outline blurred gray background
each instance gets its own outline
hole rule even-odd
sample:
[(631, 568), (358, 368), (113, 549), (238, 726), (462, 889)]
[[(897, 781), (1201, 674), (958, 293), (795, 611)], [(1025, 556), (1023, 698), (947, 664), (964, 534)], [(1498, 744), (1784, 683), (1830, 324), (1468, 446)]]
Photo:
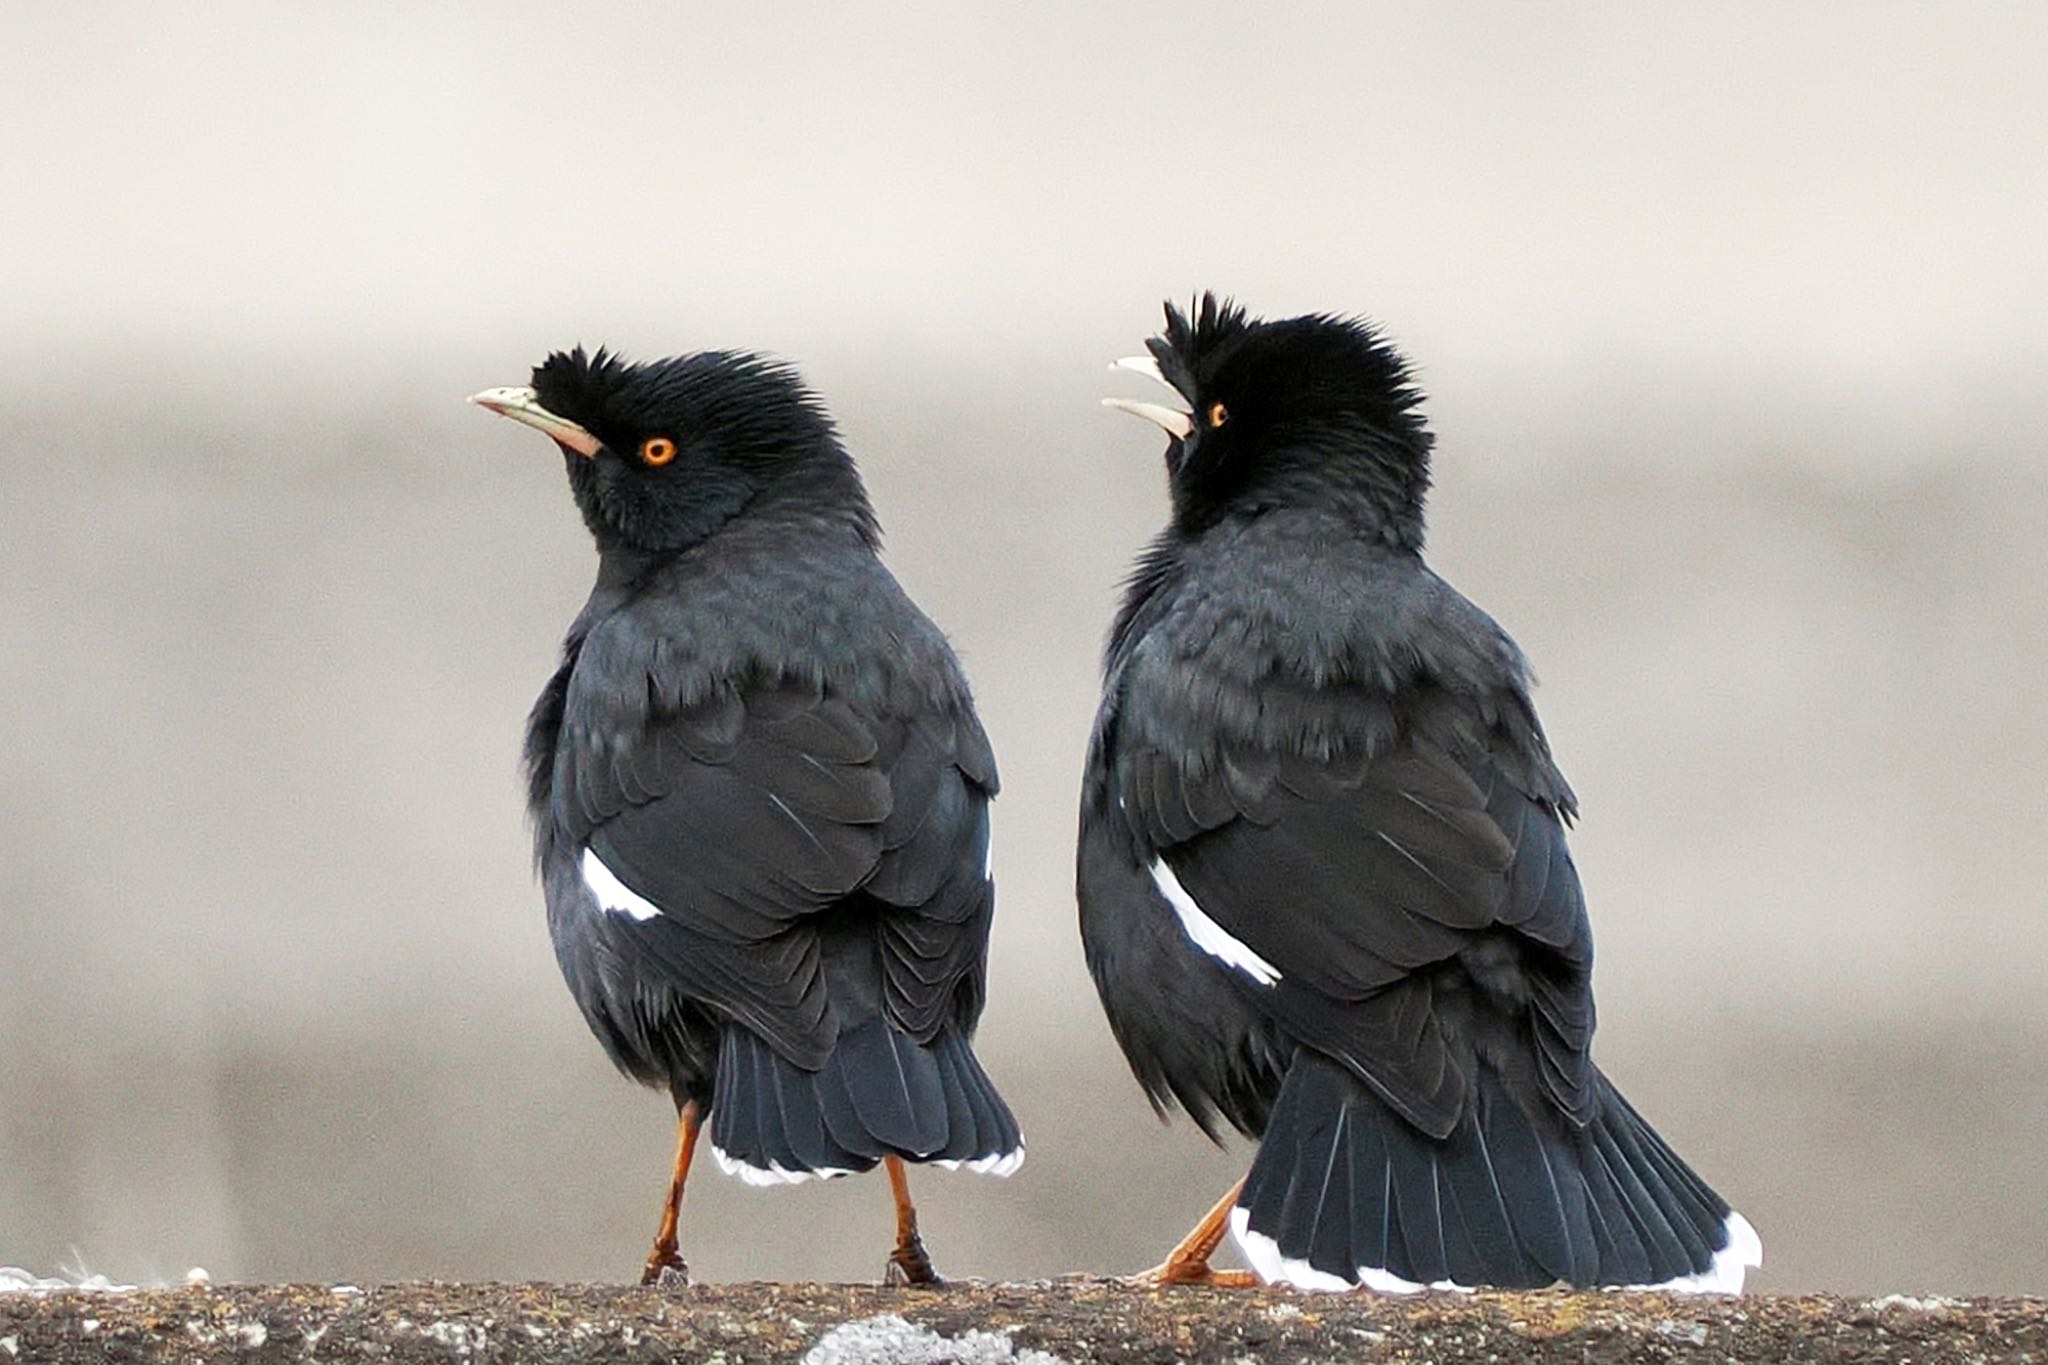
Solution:
[[(1441, 440), (1433, 561), (1517, 634), (1543, 676), (1539, 702), (1586, 812), (1575, 843), (1599, 933), (1603, 1065), (1765, 1235), (1765, 1289), (2047, 1291), (2048, 885), (2048, 606), (2048, 325), (2048, 12), (2037, 6), (921, 6), (158, 6), (7, 4), (0, 15), (0, 1262), (140, 1278), (626, 1278), (646, 1251), (671, 1149), (667, 1102), (614, 1076), (559, 985), (532, 881), (515, 760), (524, 718), (594, 568), (549, 445), (460, 402), (578, 339), (650, 356), (712, 345), (793, 356), (835, 408), (886, 521), (889, 563), (962, 649), (1005, 768), (994, 855), (1001, 895), (983, 1052), (1030, 1132), (1031, 1162), (1008, 1183), (933, 1174), (918, 1182), (943, 1270), (1009, 1278), (1148, 1265), (1247, 1161), (1152, 1119), (1102, 1025), (1073, 929), (1071, 826), (1099, 644), (1126, 562), (1164, 516), (1157, 433), (1095, 406), (1168, 297), (1214, 286), (1265, 312), (1366, 311), (1416, 358)], [(701, 1278), (874, 1278), (891, 1233), (883, 1181), (755, 1192), (706, 1168), (690, 1193), (685, 1251)]]

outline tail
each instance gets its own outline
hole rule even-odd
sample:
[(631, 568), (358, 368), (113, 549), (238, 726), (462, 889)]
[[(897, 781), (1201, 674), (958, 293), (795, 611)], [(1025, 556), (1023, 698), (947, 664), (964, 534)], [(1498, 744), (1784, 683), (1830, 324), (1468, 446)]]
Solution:
[(821, 1069), (811, 1072), (785, 1059), (743, 1026), (728, 1025), (723, 1032), (710, 1116), (714, 1154), (721, 1168), (753, 1184), (771, 1184), (869, 1171), (885, 1156), (1006, 1176), (1021, 1166), (1024, 1150), (1017, 1123), (966, 1042), (949, 1028), (922, 1045), (873, 1016), (843, 1031)]
[(1529, 1288), (1565, 1283), (1700, 1292), (1740, 1292), (1747, 1267), (1761, 1265), (1762, 1245), (1751, 1225), (1685, 1165), (1603, 1076), (1595, 1118), (1581, 1130), (1559, 1114), (1519, 1104), (1498, 1075), (1482, 1064), (1457, 1127), (1442, 1141), (1419, 1132), (1342, 1067), (1304, 1052), (1287, 1075), (1231, 1222), (1240, 1247), (1261, 1278), (1313, 1289)]

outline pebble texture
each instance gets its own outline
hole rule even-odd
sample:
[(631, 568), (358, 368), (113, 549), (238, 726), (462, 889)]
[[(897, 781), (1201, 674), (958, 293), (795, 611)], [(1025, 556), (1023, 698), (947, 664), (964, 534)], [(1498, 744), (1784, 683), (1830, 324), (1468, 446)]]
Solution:
[(1095, 1279), (1027, 1284), (959, 1284), (935, 1292), (846, 1285), (733, 1284), (671, 1290), (530, 1284), (343, 1286), (200, 1286), (159, 1290), (56, 1288), (45, 1282), (0, 1293), (0, 1365), (11, 1362), (414, 1362), (810, 1362), (814, 1365), (1051, 1365), (1055, 1362), (1395, 1361), (1440, 1362), (1773, 1361), (1851, 1362), (2048, 1361), (2048, 1303), (2038, 1299), (1768, 1297), (1686, 1298), (1642, 1294), (1545, 1292), (1389, 1298), (1202, 1289), (1138, 1290)]

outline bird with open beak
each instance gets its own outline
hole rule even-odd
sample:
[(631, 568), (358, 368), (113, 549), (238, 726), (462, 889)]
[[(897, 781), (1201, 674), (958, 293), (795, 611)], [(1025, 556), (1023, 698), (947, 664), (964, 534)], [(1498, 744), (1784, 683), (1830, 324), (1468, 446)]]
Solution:
[(1249, 1172), (1146, 1280), (1155, 1283), (1245, 1281), (1208, 1264), (1228, 1229), (1260, 1279), (1313, 1289), (1592, 1285), (1735, 1291), (1762, 1254), (1754, 1229), (1679, 1158), (1593, 1063), (1592, 931), (1564, 834), (1577, 805), (1538, 724), (1522, 653), (1497, 623), (1430, 571), (1422, 555), (1431, 440), (1404, 360), (1374, 327), (1323, 314), (1264, 322), (1208, 295), (1187, 314), (1172, 306), (1148, 356), (1118, 363), (1164, 383), (1176, 402), (1106, 400), (1163, 428), (1172, 519), (1138, 561), (1111, 630), (1082, 796), (1077, 882), (1085, 952), (1115, 1035), (1154, 1106), (1180, 1105), (1213, 1137), (1219, 1118), (1259, 1141)]

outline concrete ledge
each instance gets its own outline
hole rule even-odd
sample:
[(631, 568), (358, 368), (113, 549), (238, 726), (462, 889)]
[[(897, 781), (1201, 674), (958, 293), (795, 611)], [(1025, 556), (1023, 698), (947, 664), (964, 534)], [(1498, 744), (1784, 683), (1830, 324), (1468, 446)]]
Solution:
[(0, 1363), (134, 1361), (626, 1362), (667, 1360), (849, 1363), (1119, 1361), (1473, 1361), (2048, 1361), (2048, 1303), (2038, 1299), (1769, 1297), (1705, 1298), (1603, 1293), (1428, 1295), (1407, 1299), (1199, 1289), (1153, 1292), (1079, 1279), (1029, 1284), (962, 1284), (934, 1292), (868, 1286), (737, 1284), (672, 1290), (532, 1284), (399, 1284), (364, 1290), (346, 1286), (246, 1286), (105, 1292), (71, 1289), (0, 1294)]

